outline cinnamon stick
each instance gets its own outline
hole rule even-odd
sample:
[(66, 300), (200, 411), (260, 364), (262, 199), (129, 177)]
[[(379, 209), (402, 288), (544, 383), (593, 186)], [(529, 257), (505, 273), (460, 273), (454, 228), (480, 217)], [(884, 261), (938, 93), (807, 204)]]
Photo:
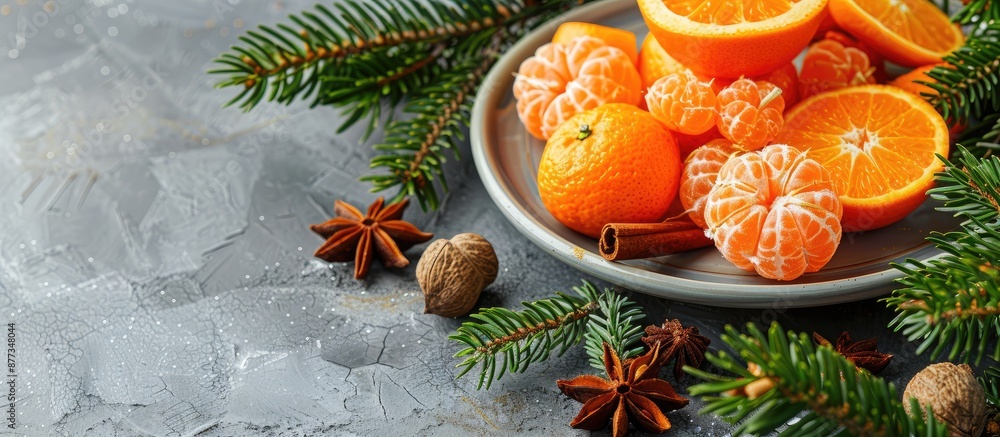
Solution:
[(611, 261), (647, 258), (661, 256), (709, 246), (713, 244), (712, 240), (707, 237), (702, 229), (689, 220), (672, 220), (667, 222), (657, 223), (613, 223), (605, 225), (602, 230), (599, 242), (599, 251), (604, 258)]

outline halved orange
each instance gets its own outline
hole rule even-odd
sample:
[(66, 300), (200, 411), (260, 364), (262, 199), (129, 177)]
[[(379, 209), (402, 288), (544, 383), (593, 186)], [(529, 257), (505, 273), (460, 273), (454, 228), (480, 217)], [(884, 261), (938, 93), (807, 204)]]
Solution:
[(830, 0), (830, 13), (840, 27), (893, 62), (910, 67), (914, 67), (941, 62), (943, 57), (963, 45), (964, 37), (959, 27), (951, 21), (947, 15), (931, 2), (926, 0)]
[(935, 173), (943, 170), (943, 163), (935, 155), (948, 156), (950, 142), (947, 125), (933, 107), (923, 99), (899, 88), (881, 85), (865, 85), (840, 89), (816, 95), (801, 102), (786, 114), (785, 127), (774, 143), (783, 143), (807, 151), (808, 156), (820, 162), (831, 174), (844, 209), (842, 224), (845, 231), (864, 231), (886, 226), (903, 218), (925, 201), (927, 190), (933, 187)]
[(637, 65), (638, 59), (637, 42), (635, 34), (629, 31), (617, 28), (584, 22), (567, 22), (560, 25), (557, 29), (551, 42), (565, 44), (569, 44), (575, 39), (582, 36), (588, 36), (600, 39), (610, 46), (619, 48), (627, 54), (634, 65)]
[(771, 72), (788, 63), (808, 44), (826, 14), (826, 0), (638, 0), (638, 5), (648, 27), (662, 46), (672, 57), (698, 74), (714, 77), (737, 78), (741, 76), (755, 76)]

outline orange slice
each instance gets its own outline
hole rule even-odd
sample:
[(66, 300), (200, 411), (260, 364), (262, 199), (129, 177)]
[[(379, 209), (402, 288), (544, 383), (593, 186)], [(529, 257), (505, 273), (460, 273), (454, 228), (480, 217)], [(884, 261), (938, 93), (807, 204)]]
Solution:
[(903, 218), (925, 201), (927, 190), (933, 187), (935, 173), (943, 169), (943, 164), (935, 155), (949, 156), (949, 132), (944, 120), (925, 100), (899, 88), (880, 85), (866, 85), (826, 92), (804, 100), (786, 114), (784, 129), (775, 141), (808, 151), (808, 156), (820, 162), (831, 174), (844, 209), (842, 223), (845, 231), (864, 231), (886, 226)]
[(769, 73), (790, 62), (809, 42), (826, 14), (826, 0), (637, 0), (640, 10), (651, 32), (670, 56), (693, 70), (696, 74), (714, 77), (737, 78), (741, 76), (754, 76)]
[(955, 24), (934, 4), (926, 0), (830, 0), (830, 13), (840, 27), (897, 64), (912, 67), (941, 62), (942, 57), (961, 47), (965, 40), (960, 28)]

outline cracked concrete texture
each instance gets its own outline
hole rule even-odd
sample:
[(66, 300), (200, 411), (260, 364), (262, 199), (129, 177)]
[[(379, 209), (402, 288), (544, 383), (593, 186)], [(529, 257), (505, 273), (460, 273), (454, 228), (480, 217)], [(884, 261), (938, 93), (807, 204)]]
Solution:
[[(446, 339), (462, 321), (422, 314), (422, 295), (414, 278), (414, 264), (425, 244), (406, 252), (413, 263), (400, 271), (374, 265), (367, 281), (354, 281), (350, 264), (326, 264), (309, 255), (320, 242), (305, 226), (329, 218), (335, 198), (363, 206), (375, 199), (358, 179), (373, 154), (367, 145), (358, 145), (359, 128), (337, 136), (331, 128), (339, 113), (331, 108), (264, 105), (249, 113), (220, 108), (232, 92), (212, 90), (211, 59), (234, 42), (241, 29), (277, 21), (311, 3), (305, 0), (256, 2), (58, 0), (54, 9), (33, 1), (0, 18), (0, 30), (21, 36), (20, 46), (0, 52), (0, 154), (0, 323), (16, 323), (19, 377), (16, 435), (468, 435), (582, 435), (568, 426), (580, 405), (558, 393), (554, 380), (592, 372), (581, 347), (496, 382), (490, 391), (476, 391), (474, 378), (456, 379), (455, 345)], [(466, 149), (462, 161), (451, 163), (449, 178), (453, 190), (440, 213), (426, 215), (413, 206), (405, 218), (444, 239), (463, 232), (477, 232), (493, 242), (502, 266), (497, 281), (485, 291), (478, 305), (511, 307), (577, 285), (582, 275), (536, 248), (505, 221), (483, 190)], [(900, 385), (922, 365), (911, 345), (883, 329), (890, 316), (874, 301), (813, 310), (741, 311), (683, 305), (635, 294), (654, 322), (673, 317), (699, 327), (717, 345), (723, 324), (780, 319), (788, 328), (834, 335), (848, 325), (856, 338), (880, 335), (885, 349), (898, 354), (885, 375)], [(673, 435), (725, 435), (729, 426), (696, 414), (697, 400), (688, 408), (670, 414)], [(46, 24), (30, 32), (23, 20), (44, 14)], [(832, 310), (850, 320), (829, 319)]]

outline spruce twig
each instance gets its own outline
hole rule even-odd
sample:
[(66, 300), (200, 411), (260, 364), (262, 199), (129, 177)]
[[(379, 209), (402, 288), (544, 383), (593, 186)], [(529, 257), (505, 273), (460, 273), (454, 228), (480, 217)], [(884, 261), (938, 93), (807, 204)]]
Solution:
[(979, 378), (981, 385), (983, 385), (986, 396), (987, 405), (995, 409), (1000, 409), (1000, 367), (994, 365), (985, 370), (983, 376)]
[[(687, 389), (691, 395), (701, 395), (706, 405), (699, 413), (717, 415), (729, 423), (738, 424), (732, 435), (760, 435), (775, 432), (783, 436), (813, 435), (820, 436), (839, 434), (885, 436), (947, 436), (945, 425), (937, 422), (930, 411), (923, 418), (914, 400), (914, 415), (906, 413), (893, 385), (865, 371), (857, 369), (853, 363), (827, 346), (814, 346), (810, 337), (804, 333), (785, 332), (778, 323), (773, 323), (765, 334), (755, 324), (748, 324), (746, 333), (739, 333), (733, 326), (726, 326), (722, 339), (740, 358), (734, 357), (725, 352), (710, 353), (705, 357), (719, 369), (727, 371), (735, 376), (715, 375), (686, 365), (685, 371), (706, 381)], [(795, 417), (798, 421), (788, 424)]]
[(921, 341), (918, 354), (931, 349), (931, 358), (939, 356), (949, 346), (948, 358), (968, 361), (974, 357), (977, 362), (988, 353), (993, 359), (1000, 359), (1000, 343), (997, 338), (1000, 329), (1000, 222), (1000, 158), (979, 159), (962, 146), (956, 151), (957, 165), (945, 159), (945, 171), (938, 175), (939, 186), (929, 192), (932, 197), (945, 203), (937, 209), (964, 219), (961, 231), (932, 234), (927, 238), (946, 254), (927, 261), (912, 260), (892, 265), (906, 274), (896, 282), (903, 286), (883, 301), (898, 313), (890, 325), (913, 341)]
[(582, 286), (573, 288), (577, 297), (557, 292), (555, 297), (522, 303), (526, 308), (518, 313), (501, 307), (483, 309), (469, 317), (475, 320), (464, 322), (450, 339), (465, 346), (454, 357), (466, 357), (456, 366), (463, 368), (458, 377), (462, 377), (478, 365), (480, 370), (477, 388), (489, 388), (494, 380), (499, 379), (507, 372), (517, 373), (525, 371), (530, 364), (546, 360), (555, 352), (559, 357), (573, 345), (586, 338), (586, 348), (591, 357), (591, 365), (595, 363), (591, 349), (596, 341), (601, 352), (597, 359), (603, 369), (603, 343), (607, 341), (618, 352), (623, 360), (638, 355), (644, 348), (635, 346), (642, 334), (641, 327), (632, 323), (645, 317), (636, 303), (609, 290), (600, 291), (590, 282), (584, 281)]
[(603, 344), (607, 343), (623, 361), (639, 355), (645, 350), (640, 340), (644, 333), (642, 325), (635, 323), (645, 318), (640, 307), (634, 302), (625, 297), (607, 291), (598, 298), (599, 311), (591, 315), (586, 325), (585, 342), (585, 349), (588, 354), (590, 366), (602, 371), (606, 368), (603, 357)]
[(933, 80), (919, 82), (934, 89), (936, 94), (925, 94), (925, 98), (953, 125), (965, 124), (971, 117), (978, 119), (988, 114), (1000, 111), (1000, 97), (996, 88), (1000, 80), (1000, 22), (995, 22), (984, 28), (981, 33), (968, 36), (964, 45), (942, 59), (949, 65), (935, 67), (926, 74)]
[(476, 320), (464, 322), (449, 339), (465, 345), (454, 357), (466, 357), (457, 367), (464, 368), (458, 376), (463, 376), (479, 364), (481, 368), (477, 388), (490, 387), (493, 380), (502, 378), (506, 371), (522, 372), (532, 363), (546, 360), (554, 351), (559, 357), (584, 337), (586, 318), (600, 309), (600, 293), (591, 283), (584, 281), (582, 286), (573, 288), (578, 297), (556, 292), (556, 297), (523, 303), (526, 309), (516, 312), (500, 307), (483, 309), (470, 317)]
[(404, 120), (392, 122), (387, 128), (384, 140), (373, 148), (386, 153), (372, 159), (372, 168), (386, 168), (388, 172), (362, 177), (362, 181), (370, 181), (373, 185), (373, 191), (381, 191), (397, 186), (401, 187), (394, 201), (401, 200), (404, 196), (416, 195), (423, 209), (436, 209), (440, 203), (434, 183), (435, 179), (446, 192), (447, 185), (442, 165), (447, 159), (443, 154), (443, 150), (451, 150), (458, 157), (453, 145), (464, 139), (462, 131), (467, 124), (473, 97), (479, 84), (500, 53), (504, 37), (503, 30), (494, 33), (483, 32), (469, 38), (456, 49), (462, 53), (462, 60), (412, 96), (404, 111), (411, 116)]
[[(468, 112), (481, 80), (503, 52), (533, 28), (583, 1), (573, 0), (344, 0), (331, 6), (317, 5), (314, 9), (289, 16), (290, 23), (259, 27), (239, 37), (241, 44), (216, 58), (217, 68), (209, 72), (226, 77), (216, 86), (240, 89), (229, 103), (250, 111), (264, 100), (287, 104), (299, 99), (311, 99), (312, 104), (343, 108), (344, 120), (337, 130), (341, 132), (361, 121), (367, 122), (362, 139), (366, 139), (385, 123), (387, 136), (375, 149), (389, 152), (372, 160), (371, 167), (384, 172), (363, 178), (373, 184), (373, 192), (398, 187), (394, 202), (408, 196), (416, 196), (423, 209), (438, 209), (440, 192), (447, 192), (442, 166), (446, 159), (441, 150), (455, 150), (468, 123)], [(395, 109), (406, 100), (405, 120), (395, 124), (392, 119)]]
[(956, 143), (964, 146), (968, 149), (976, 156), (980, 158), (985, 158), (996, 155), (1000, 148), (1000, 113), (994, 113), (985, 116), (979, 121), (969, 126), (961, 135)]

